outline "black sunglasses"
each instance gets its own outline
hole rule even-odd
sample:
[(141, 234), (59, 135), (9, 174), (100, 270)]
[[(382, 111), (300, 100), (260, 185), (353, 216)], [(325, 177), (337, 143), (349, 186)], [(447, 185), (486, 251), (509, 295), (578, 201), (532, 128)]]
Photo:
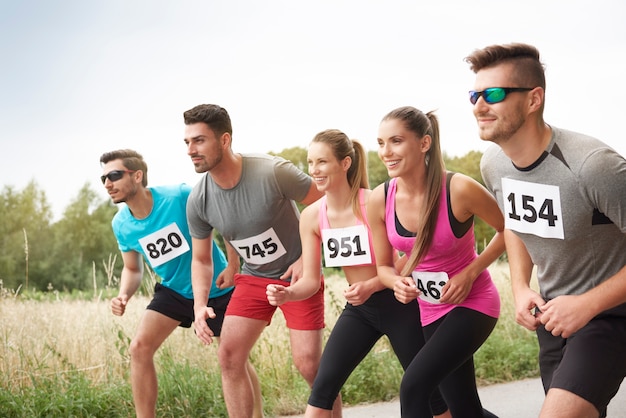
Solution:
[(137, 171), (135, 170), (114, 170), (100, 177), (103, 184), (105, 184), (106, 179), (107, 179), (112, 182), (119, 180), (123, 177), (125, 173), (131, 173)]
[(502, 102), (506, 97), (508, 93), (515, 92), (531, 91), (534, 88), (510, 88), (494, 87), (492, 88), (488, 88), (482, 91), (469, 91), (469, 98), (471, 103), (475, 105), (478, 100), (482, 95), (486, 103), (491, 104)]

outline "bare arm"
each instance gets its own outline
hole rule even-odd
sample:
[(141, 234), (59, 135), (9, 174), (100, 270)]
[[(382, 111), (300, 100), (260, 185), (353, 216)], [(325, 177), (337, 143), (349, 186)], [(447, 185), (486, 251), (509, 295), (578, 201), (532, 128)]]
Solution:
[(542, 306), (545, 302), (539, 294), (530, 288), (530, 283), (533, 266), (531, 258), (527, 251), (525, 246), (520, 238), (513, 232), (509, 230), (505, 230), (504, 234), (508, 257), (511, 276), (511, 283), (515, 304), (516, 314), (516, 321), (521, 325), (530, 330), (535, 330), (540, 324), (539, 320), (533, 313), (534, 308)]
[(291, 286), (271, 285), (267, 285), (266, 294), (271, 305), (278, 306), (286, 302), (307, 299), (317, 292), (321, 285), (321, 242), (318, 219), (319, 205), (315, 204), (304, 209), (301, 215), (299, 225), (300, 234), (302, 245), (302, 266), (303, 270), (302, 275), (296, 282), (292, 281)]
[(234, 275), (240, 272), (240, 259), (239, 255), (229, 242), (225, 242), (227, 261), (227, 265), (223, 271), (219, 274), (216, 280), (216, 284), (218, 288), (223, 289), (234, 285)]
[(384, 185), (380, 185), (372, 191), (367, 207), (367, 217), (372, 233), (376, 258), (378, 279), (387, 287), (394, 290), (395, 297), (402, 303), (408, 303), (416, 298), (419, 292), (414, 282), (411, 278), (400, 276), (398, 271), (395, 266), (397, 261), (397, 257), (395, 252), (387, 237), (385, 219), (385, 206)]
[(304, 199), (301, 200), (300, 203), (307, 206), (313, 203), (321, 198), (324, 194), (324, 193), (319, 191), (316, 186), (314, 182), (311, 182), (309, 190), (307, 194)]
[(121, 252), (124, 265), (120, 279), (120, 288), (117, 296), (111, 300), (111, 307), (113, 315), (121, 316), (125, 313), (125, 309), (128, 301), (135, 293), (140, 286), (143, 275), (143, 259), (140, 253), (133, 251)]
[(504, 219), (495, 199), (481, 184), (469, 177), (461, 174), (455, 174), (452, 178), (450, 186), (451, 206), (456, 219), (463, 222), (474, 215), (482, 219), (489, 225), (496, 230), (496, 233), (483, 252), (458, 274), (452, 278), (443, 288), (441, 302), (458, 304), (463, 302), (471, 290), (473, 283), (480, 273), (489, 267), (505, 250), (505, 246), (503, 233), (504, 227)]
[(212, 248), (213, 243), (212, 234), (203, 239), (192, 238), (192, 264), (191, 268), (192, 280), (192, 285), (194, 297), (194, 315), (195, 313), (194, 327), (197, 337), (204, 343), (209, 345), (212, 341), (213, 333), (205, 321), (210, 317), (215, 317), (214, 310), (206, 305), (209, 297), (212, 283), (213, 271)]

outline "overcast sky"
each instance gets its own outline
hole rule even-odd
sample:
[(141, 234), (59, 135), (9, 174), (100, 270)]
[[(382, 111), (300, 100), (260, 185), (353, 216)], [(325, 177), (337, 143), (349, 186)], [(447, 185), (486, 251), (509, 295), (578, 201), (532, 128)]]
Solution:
[(475, 49), (496, 43), (525, 42), (538, 46), (547, 69), (546, 121), (553, 125), (594, 135), (626, 155), (623, 122), (626, 118), (626, 3), (622, 0), (562, 0), (490, 1), (478, 0), (404, 1), (332, 0), (310, 1), (171, 0), (0, 0), (0, 185), (21, 189), (32, 179), (46, 192), (57, 219), (86, 182), (104, 198), (99, 160), (101, 153), (119, 148), (133, 148), (143, 154), (149, 165), (149, 184), (196, 183), (199, 177), (194, 171), (183, 142), (183, 111), (201, 103), (216, 103), (228, 109), (233, 123), (233, 149), (238, 152), (278, 152), (290, 146), (306, 147), (316, 132), (334, 127), (361, 141), (368, 150), (375, 150), (378, 123), (387, 111), (410, 104), (425, 111), (437, 109), (441, 124), (442, 148), (450, 155), (463, 155), (471, 150), (484, 151), (487, 145), (479, 139), (466, 92), (473, 87), (474, 76), (463, 59)]

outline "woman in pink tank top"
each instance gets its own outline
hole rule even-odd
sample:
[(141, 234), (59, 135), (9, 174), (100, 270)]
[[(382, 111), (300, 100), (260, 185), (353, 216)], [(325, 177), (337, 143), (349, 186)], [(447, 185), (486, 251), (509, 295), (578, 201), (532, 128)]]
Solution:
[[(378, 153), (392, 180), (376, 188), (372, 193), (367, 209), (369, 222), (372, 230), (379, 278), (388, 287), (394, 290), (395, 298), (406, 304), (418, 299), (426, 342), (407, 369), (402, 381), (400, 396), (403, 417), (430, 417), (428, 401), (430, 394), (439, 386), (454, 418), (495, 416), (483, 409), (477, 391), (474, 371), (473, 354), (484, 342), (495, 327), (500, 309), (499, 295), (486, 268), (504, 252), (503, 228), (504, 221), (495, 199), (477, 182), (464, 174), (446, 173), (440, 148), (438, 120), (432, 112), (426, 114), (412, 107), (402, 107), (391, 112), (383, 118), (379, 128)], [(474, 251), (473, 215), (483, 219), (496, 230), (496, 235), (480, 255)], [(407, 253), (406, 265), (398, 270), (392, 258), (394, 250)]]
[[(321, 132), (315, 136), (308, 149), (309, 172), (319, 190), (325, 192), (323, 197), (303, 210), (300, 220), (300, 234), (302, 242), (303, 276), (290, 286), (268, 285), (267, 294), (270, 303), (275, 305), (311, 297), (321, 286), (321, 260), (328, 267), (342, 267), (348, 285), (344, 293), (346, 304), (331, 333), (324, 349), (305, 413), (305, 417), (329, 417), (342, 387), (352, 372), (383, 335), (387, 336), (398, 359), (405, 371), (425, 342), (416, 300), (406, 304), (396, 300), (391, 289), (386, 288), (378, 277), (372, 245), (372, 239), (366, 216), (366, 203), (370, 195), (366, 166), (367, 155), (359, 142), (351, 140), (341, 131), (333, 129)], [(446, 418), (450, 415), (439, 391), (435, 389), (427, 401), (427, 407), (437, 417)]]

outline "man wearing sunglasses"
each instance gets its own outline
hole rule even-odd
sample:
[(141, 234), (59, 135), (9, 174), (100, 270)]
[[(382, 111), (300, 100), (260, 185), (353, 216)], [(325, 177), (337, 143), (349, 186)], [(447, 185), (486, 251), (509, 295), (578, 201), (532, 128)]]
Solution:
[[(200, 105), (184, 112), (185, 132), (184, 140), (196, 172), (205, 173), (193, 190), (188, 202), (187, 213), (193, 245), (193, 263), (192, 276), (196, 318), (194, 325), (198, 337), (206, 344), (210, 344), (213, 332), (203, 319), (211, 310), (201, 303), (209, 291), (211, 264), (209, 245), (214, 228), (237, 250), (243, 260), (242, 273), (235, 275), (235, 290), (225, 316), (218, 356), (221, 366), (224, 397), (230, 418), (249, 418), (257, 395), (252, 393), (249, 373), (243, 363), (263, 331), (270, 323), (277, 308), (268, 302), (266, 292), (267, 284), (286, 284), (302, 277), (301, 245), (299, 231), (299, 214), (295, 202), (308, 205), (322, 196), (310, 177), (286, 160), (268, 155), (235, 153), (232, 148), (232, 125), (227, 111), (218, 105)], [(292, 355), (296, 367), (309, 385), (313, 383), (321, 357), (324, 322), (324, 285), (309, 299), (284, 304), (280, 306), (289, 329)], [(340, 411), (341, 404), (338, 397), (333, 411)]]
[[(481, 161), (481, 172), (486, 185), (496, 197), (505, 218), (505, 242), (509, 259), (517, 322), (528, 329), (536, 331), (540, 347), (539, 364), (546, 396), (540, 417), (591, 417), (606, 416), (607, 406), (617, 391), (626, 373), (626, 159), (595, 138), (548, 125), (544, 122), (545, 74), (537, 49), (527, 44), (492, 45), (475, 51), (465, 59), (477, 76), (470, 96), (481, 139), (497, 143), (486, 151)], [(532, 270), (536, 265), (539, 293), (530, 287)]]
[[(179, 326), (189, 328), (193, 321), (193, 294), (191, 284), (191, 239), (186, 218), (186, 203), (192, 188), (184, 184), (165, 186), (147, 187), (147, 165), (142, 156), (134, 150), (123, 149), (104, 153), (100, 159), (103, 169), (102, 182), (114, 203), (124, 203), (112, 220), (112, 228), (118, 242), (124, 264), (120, 279), (119, 295), (111, 300), (111, 308), (114, 315), (122, 316), (130, 299), (139, 288), (143, 275), (143, 259), (161, 279), (161, 283), (156, 283), (153, 296), (139, 324), (129, 349), (131, 360), (131, 382), (136, 413), (137, 417), (154, 417), (156, 413), (157, 390), (157, 378), (154, 363), (154, 354), (168, 336)], [(238, 257), (229, 257), (228, 267), (223, 253), (216, 244), (212, 241), (212, 255), (214, 262), (211, 290), (211, 297), (208, 301), (216, 316), (206, 320), (218, 337), (220, 332), (224, 313), (234, 288), (228, 286), (220, 288), (239, 268)]]

